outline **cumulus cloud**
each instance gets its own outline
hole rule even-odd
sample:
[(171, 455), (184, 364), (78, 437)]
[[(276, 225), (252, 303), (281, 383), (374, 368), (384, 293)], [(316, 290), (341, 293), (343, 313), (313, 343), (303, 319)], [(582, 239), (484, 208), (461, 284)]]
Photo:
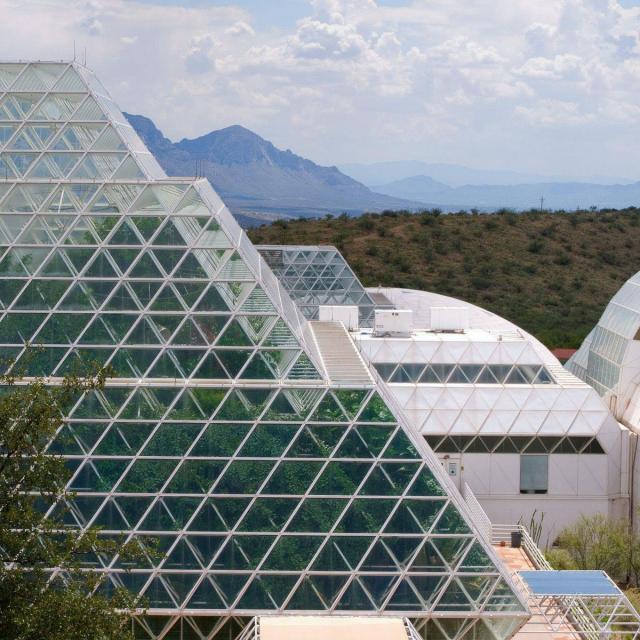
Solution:
[(429, 58), (443, 62), (456, 68), (462, 66), (492, 64), (500, 63), (504, 61), (493, 46), (488, 46), (477, 43), (464, 36), (458, 36), (430, 49), (428, 53)]
[(216, 64), (214, 55), (215, 41), (211, 34), (204, 34), (193, 37), (185, 58), (185, 66), (188, 71), (199, 74), (214, 70)]
[(255, 36), (255, 30), (251, 26), (251, 25), (244, 21), (238, 21), (229, 27), (225, 30), (225, 34), (233, 36)]
[(103, 24), (98, 17), (94, 16), (89, 16), (81, 21), (81, 26), (89, 35), (96, 36), (103, 34), (104, 29)]
[[(0, 0), (0, 14), (11, 27), (0, 40), (0, 58), (70, 58), (68, 43), (75, 41), (123, 108), (149, 115), (173, 138), (197, 135), (217, 127), (240, 123), (319, 161), (378, 160), (408, 157), (498, 166), (526, 157), (534, 169), (567, 173), (567, 167), (553, 166), (563, 156), (560, 127), (567, 127), (581, 144), (580, 162), (588, 162), (592, 148), (593, 171), (598, 170), (603, 138), (622, 169), (640, 164), (640, 150), (627, 142), (640, 136), (640, 8), (625, 8), (616, 0), (477, 0), (409, 0), (384, 7), (375, 0), (308, 0), (308, 12), (298, 21), (265, 27), (243, 5), (247, 0), (230, 0), (218, 8), (204, 2), (191, 6), (132, 0)], [(522, 149), (533, 149), (548, 132), (543, 157)]]
[(353, 25), (336, 22), (322, 22), (318, 20), (309, 19), (302, 21), (296, 33), (288, 41), (288, 47), (294, 56), (305, 58), (332, 58), (355, 59), (365, 54), (369, 46), (365, 39)]
[(583, 75), (583, 60), (578, 56), (570, 54), (566, 54), (548, 58), (538, 57), (527, 60), (525, 64), (515, 72), (523, 77), (555, 80), (578, 79)]
[(590, 121), (595, 117), (594, 114), (583, 113), (577, 103), (554, 100), (542, 100), (530, 107), (520, 106), (516, 108), (516, 113), (533, 125), (547, 126), (566, 125), (577, 125), (584, 124)]
[(541, 23), (532, 23), (526, 30), (524, 35), (528, 53), (532, 56), (537, 57), (544, 57), (552, 52), (554, 45), (554, 38), (556, 34), (556, 29), (552, 25)]

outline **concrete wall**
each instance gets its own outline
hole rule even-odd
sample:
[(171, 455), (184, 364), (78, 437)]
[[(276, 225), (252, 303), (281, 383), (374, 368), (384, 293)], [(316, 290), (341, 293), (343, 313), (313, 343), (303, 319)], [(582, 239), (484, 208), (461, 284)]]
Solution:
[(550, 454), (549, 459), (549, 485), (547, 494), (520, 494), (520, 454), (462, 454), (461, 482), (469, 485), (494, 524), (513, 524), (522, 519), (527, 525), (533, 512), (544, 513), (543, 533), (540, 543), (544, 547), (551, 543), (563, 528), (573, 523), (582, 515), (604, 514), (611, 517), (625, 517), (628, 503), (621, 481), (619, 452), (609, 454)]

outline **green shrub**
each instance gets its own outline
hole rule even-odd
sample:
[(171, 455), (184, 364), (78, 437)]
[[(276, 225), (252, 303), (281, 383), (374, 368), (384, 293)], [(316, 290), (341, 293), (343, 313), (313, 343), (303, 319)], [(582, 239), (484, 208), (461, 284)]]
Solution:
[(544, 242), (539, 239), (534, 239), (528, 244), (527, 249), (530, 253), (537, 254), (541, 253), (544, 247)]

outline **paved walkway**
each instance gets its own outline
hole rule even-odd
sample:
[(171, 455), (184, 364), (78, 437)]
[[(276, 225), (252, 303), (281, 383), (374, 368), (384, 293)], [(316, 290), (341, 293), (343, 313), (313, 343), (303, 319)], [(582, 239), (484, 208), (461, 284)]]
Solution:
[[(533, 614), (531, 618), (514, 637), (514, 640), (576, 640), (577, 636), (573, 628), (565, 624), (554, 630), (548, 623), (544, 616), (538, 612), (538, 607), (534, 601), (529, 600), (528, 604)], [(522, 570), (536, 570), (536, 568), (522, 549), (515, 549), (508, 546), (503, 547), (496, 545), (494, 549), (512, 574)]]
[(496, 545), (495, 550), (501, 559), (505, 564), (511, 573), (522, 570), (535, 570), (536, 568), (532, 563), (524, 552), (522, 548), (513, 548), (509, 546), (504, 546), (504, 547)]

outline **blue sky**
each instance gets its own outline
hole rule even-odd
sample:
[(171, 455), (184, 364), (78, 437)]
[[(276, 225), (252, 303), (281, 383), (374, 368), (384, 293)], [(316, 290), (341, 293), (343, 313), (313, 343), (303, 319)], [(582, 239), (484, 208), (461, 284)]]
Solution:
[(195, 136), (233, 124), (242, 124), (276, 143), (324, 164), (411, 159), (550, 174), (585, 176), (605, 174), (640, 179), (640, 0), (225, 0), (189, 0), (0, 0), (0, 14), (7, 25), (0, 43), (0, 59), (71, 58), (74, 42), (124, 110), (150, 116), (170, 139)]
[[(254, 18), (256, 22), (264, 26), (285, 28), (308, 15), (310, 4), (309, 0), (239, 0), (235, 2), (224, 0), (197, 0), (182, 2), (174, 0), (143, 0), (146, 4), (167, 5), (189, 7), (213, 6), (222, 7), (233, 5), (245, 8)], [(377, 4), (381, 6), (396, 7), (407, 6), (411, 4), (404, 0), (379, 0)], [(640, 3), (640, 0), (624, 0), (626, 4)]]

